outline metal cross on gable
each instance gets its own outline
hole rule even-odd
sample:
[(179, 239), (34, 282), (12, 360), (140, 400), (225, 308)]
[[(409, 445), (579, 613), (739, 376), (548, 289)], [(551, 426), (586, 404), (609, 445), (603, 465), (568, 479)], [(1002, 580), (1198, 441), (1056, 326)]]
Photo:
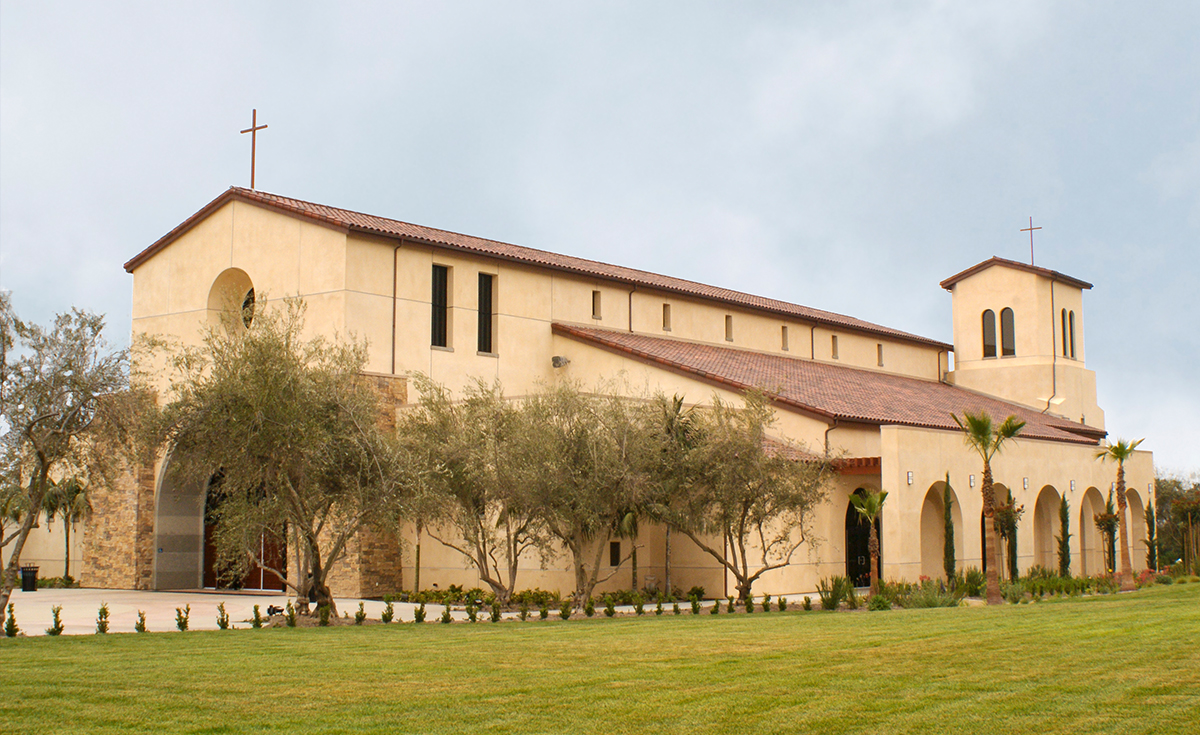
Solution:
[(1029, 228), (1023, 228), (1019, 231), (1030, 233), (1030, 241), (1031, 265), (1034, 265), (1034, 249), (1033, 234), (1034, 230), (1039, 230), (1043, 227), (1034, 227), (1032, 224), (1032, 216), (1029, 219)]
[(256, 119), (256, 109), (252, 109), (252, 127), (241, 131), (242, 134), (251, 133), (252, 137), (251, 175), (250, 184), (251, 189), (255, 189), (255, 168), (256, 146), (256, 136), (258, 130), (267, 129), (267, 125), (258, 126)]

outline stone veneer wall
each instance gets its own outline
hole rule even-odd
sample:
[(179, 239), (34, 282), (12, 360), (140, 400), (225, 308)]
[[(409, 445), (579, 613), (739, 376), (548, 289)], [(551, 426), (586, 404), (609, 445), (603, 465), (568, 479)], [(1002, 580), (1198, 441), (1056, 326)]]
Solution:
[(149, 589), (153, 581), (155, 480), (154, 466), (142, 466), (129, 472), (112, 487), (97, 486), (89, 492), (94, 512), (84, 529), (80, 585), (86, 587), (126, 589)]

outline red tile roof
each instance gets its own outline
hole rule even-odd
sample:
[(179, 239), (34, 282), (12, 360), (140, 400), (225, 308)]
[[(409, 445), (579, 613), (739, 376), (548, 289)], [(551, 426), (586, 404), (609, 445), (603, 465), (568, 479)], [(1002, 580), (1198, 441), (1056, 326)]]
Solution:
[(440, 247), (597, 278), (708, 300), (796, 319), (834, 328), (867, 333), (951, 351), (953, 345), (835, 313), (653, 273), (446, 231), (237, 187), (230, 189), (126, 263), (124, 269), (130, 272), (185, 233), (215, 210), (232, 200), (242, 200), (321, 223), (338, 229), (430, 244)]
[(554, 333), (733, 390), (757, 388), (771, 392), (783, 407), (824, 419), (876, 425), (900, 425), (959, 431), (950, 414), (985, 411), (998, 420), (1013, 414), (1027, 422), (1022, 437), (1093, 445), (1105, 432), (1015, 404), (942, 383), (802, 359), (630, 333), (554, 323)]
[(1094, 286), (1092, 284), (1056, 271), (994, 256), (990, 259), (975, 265), (941, 282), (939, 286), (950, 291), (953, 285), (966, 278), (994, 266), (1003, 266), (1043, 276), (1052, 280), (1062, 282), (1082, 289), (1089, 290)]

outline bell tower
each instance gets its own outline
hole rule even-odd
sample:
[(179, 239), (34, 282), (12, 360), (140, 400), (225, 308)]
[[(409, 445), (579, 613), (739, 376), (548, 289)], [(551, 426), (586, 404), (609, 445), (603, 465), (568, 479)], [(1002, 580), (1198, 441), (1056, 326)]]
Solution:
[(1083, 291), (1092, 289), (1092, 284), (1055, 271), (994, 256), (943, 281), (940, 285), (952, 294), (955, 370), (946, 376), (949, 381), (961, 387), (1007, 400), (1098, 429), (1104, 429), (1104, 412), (1097, 406), (1095, 373), (1085, 367)]

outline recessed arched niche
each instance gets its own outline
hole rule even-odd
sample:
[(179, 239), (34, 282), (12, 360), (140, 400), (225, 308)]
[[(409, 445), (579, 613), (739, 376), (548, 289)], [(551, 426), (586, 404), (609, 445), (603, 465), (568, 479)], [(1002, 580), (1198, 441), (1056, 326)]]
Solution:
[(208, 313), (209, 323), (214, 326), (221, 325), (228, 329), (249, 328), (253, 322), (256, 307), (254, 286), (248, 274), (243, 270), (236, 268), (229, 268), (222, 272), (214, 281), (208, 297)]

